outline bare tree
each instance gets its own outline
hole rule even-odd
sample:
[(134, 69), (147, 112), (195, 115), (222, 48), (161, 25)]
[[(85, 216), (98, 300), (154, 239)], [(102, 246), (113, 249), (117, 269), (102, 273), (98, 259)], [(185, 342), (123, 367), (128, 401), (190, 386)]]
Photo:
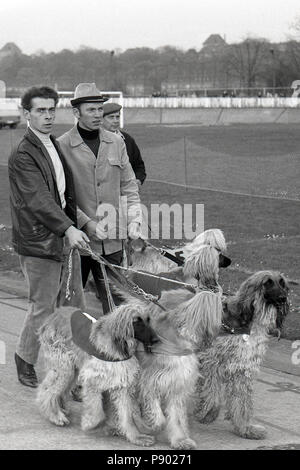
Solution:
[(234, 44), (228, 47), (227, 51), (228, 71), (231, 75), (239, 78), (240, 86), (250, 88), (259, 84), (257, 83), (263, 74), (266, 64), (270, 62), (270, 43), (264, 39), (258, 39), (248, 38), (240, 43)]

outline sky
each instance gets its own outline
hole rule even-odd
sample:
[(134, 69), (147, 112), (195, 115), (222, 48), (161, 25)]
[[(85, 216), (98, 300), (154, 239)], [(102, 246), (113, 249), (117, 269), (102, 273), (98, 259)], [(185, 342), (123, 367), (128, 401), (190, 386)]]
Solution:
[(218, 33), (229, 43), (238, 42), (248, 36), (264, 38), (274, 42), (285, 41), (292, 34), (291, 25), (300, 14), (300, 0), (148, 0), (12, 0), (0, 0), (0, 49), (8, 42), (15, 42), (25, 54), (30, 54), (42, 50), (46, 52), (56, 52), (66, 48), (76, 50), (83, 45), (99, 49), (113, 50), (140, 47), (156, 48), (161, 46), (170, 45), (186, 50), (190, 48), (201, 49), (202, 44), (209, 35)]

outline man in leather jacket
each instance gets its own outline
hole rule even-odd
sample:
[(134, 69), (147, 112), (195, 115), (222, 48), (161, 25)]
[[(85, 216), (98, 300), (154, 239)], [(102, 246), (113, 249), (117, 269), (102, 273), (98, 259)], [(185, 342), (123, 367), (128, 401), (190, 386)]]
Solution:
[(77, 217), (84, 218), (82, 214), (77, 211), (72, 174), (54, 137), (50, 134), (53, 126), (58, 95), (55, 91), (47, 87), (33, 87), (26, 91), (22, 99), (22, 106), (28, 125), (27, 131), (15, 150), (11, 154), (9, 161), (10, 200), (12, 220), (12, 240), (14, 249), (19, 255), (21, 267), (28, 284), (29, 292), (29, 308), (16, 348), (15, 359), (19, 381), (24, 385), (35, 388), (38, 384), (34, 366), (37, 360), (39, 350), (38, 329), (42, 324), (55, 310), (60, 288), (64, 247), (67, 243), (69, 248), (85, 248), (89, 238), (85, 233), (77, 229)]

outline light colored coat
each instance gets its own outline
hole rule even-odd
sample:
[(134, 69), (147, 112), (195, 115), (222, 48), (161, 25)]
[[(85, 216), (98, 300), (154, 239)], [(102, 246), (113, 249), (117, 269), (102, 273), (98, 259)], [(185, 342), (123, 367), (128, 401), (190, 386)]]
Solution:
[[(135, 208), (140, 208), (139, 192), (134, 173), (130, 164), (123, 139), (117, 135), (101, 128), (99, 132), (100, 142), (97, 159), (90, 148), (86, 145), (79, 133), (76, 125), (58, 139), (59, 143), (66, 160), (71, 169), (73, 174), (76, 197), (78, 207), (85, 214), (86, 218), (80, 217), (80, 228), (90, 220), (100, 221), (104, 215), (99, 215), (104, 207), (109, 204), (116, 210), (117, 220), (109, 224), (110, 235), (108, 239), (97, 242), (91, 242), (91, 247), (101, 253), (109, 254), (122, 249), (122, 241), (114, 235), (116, 227), (120, 227), (122, 238), (126, 238), (127, 225), (137, 218)], [(121, 197), (127, 201), (127, 210), (124, 214), (124, 205), (121, 201)]]

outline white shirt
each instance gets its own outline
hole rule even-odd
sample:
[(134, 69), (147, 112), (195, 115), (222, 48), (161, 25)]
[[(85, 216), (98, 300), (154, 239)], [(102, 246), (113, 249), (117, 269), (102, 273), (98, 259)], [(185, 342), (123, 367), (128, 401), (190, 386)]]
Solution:
[(46, 149), (52, 161), (54, 167), (56, 179), (57, 186), (59, 193), (60, 198), (62, 207), (64, 209), (66, 205), (65, 196), (65, 192), (66, 186), (64, 170), (60, 159), (55, 147), (50, 138), (50, 134), (44, 134), (36, 130), (29, 126), (31, 130), (39, 139), (42, 143)]

